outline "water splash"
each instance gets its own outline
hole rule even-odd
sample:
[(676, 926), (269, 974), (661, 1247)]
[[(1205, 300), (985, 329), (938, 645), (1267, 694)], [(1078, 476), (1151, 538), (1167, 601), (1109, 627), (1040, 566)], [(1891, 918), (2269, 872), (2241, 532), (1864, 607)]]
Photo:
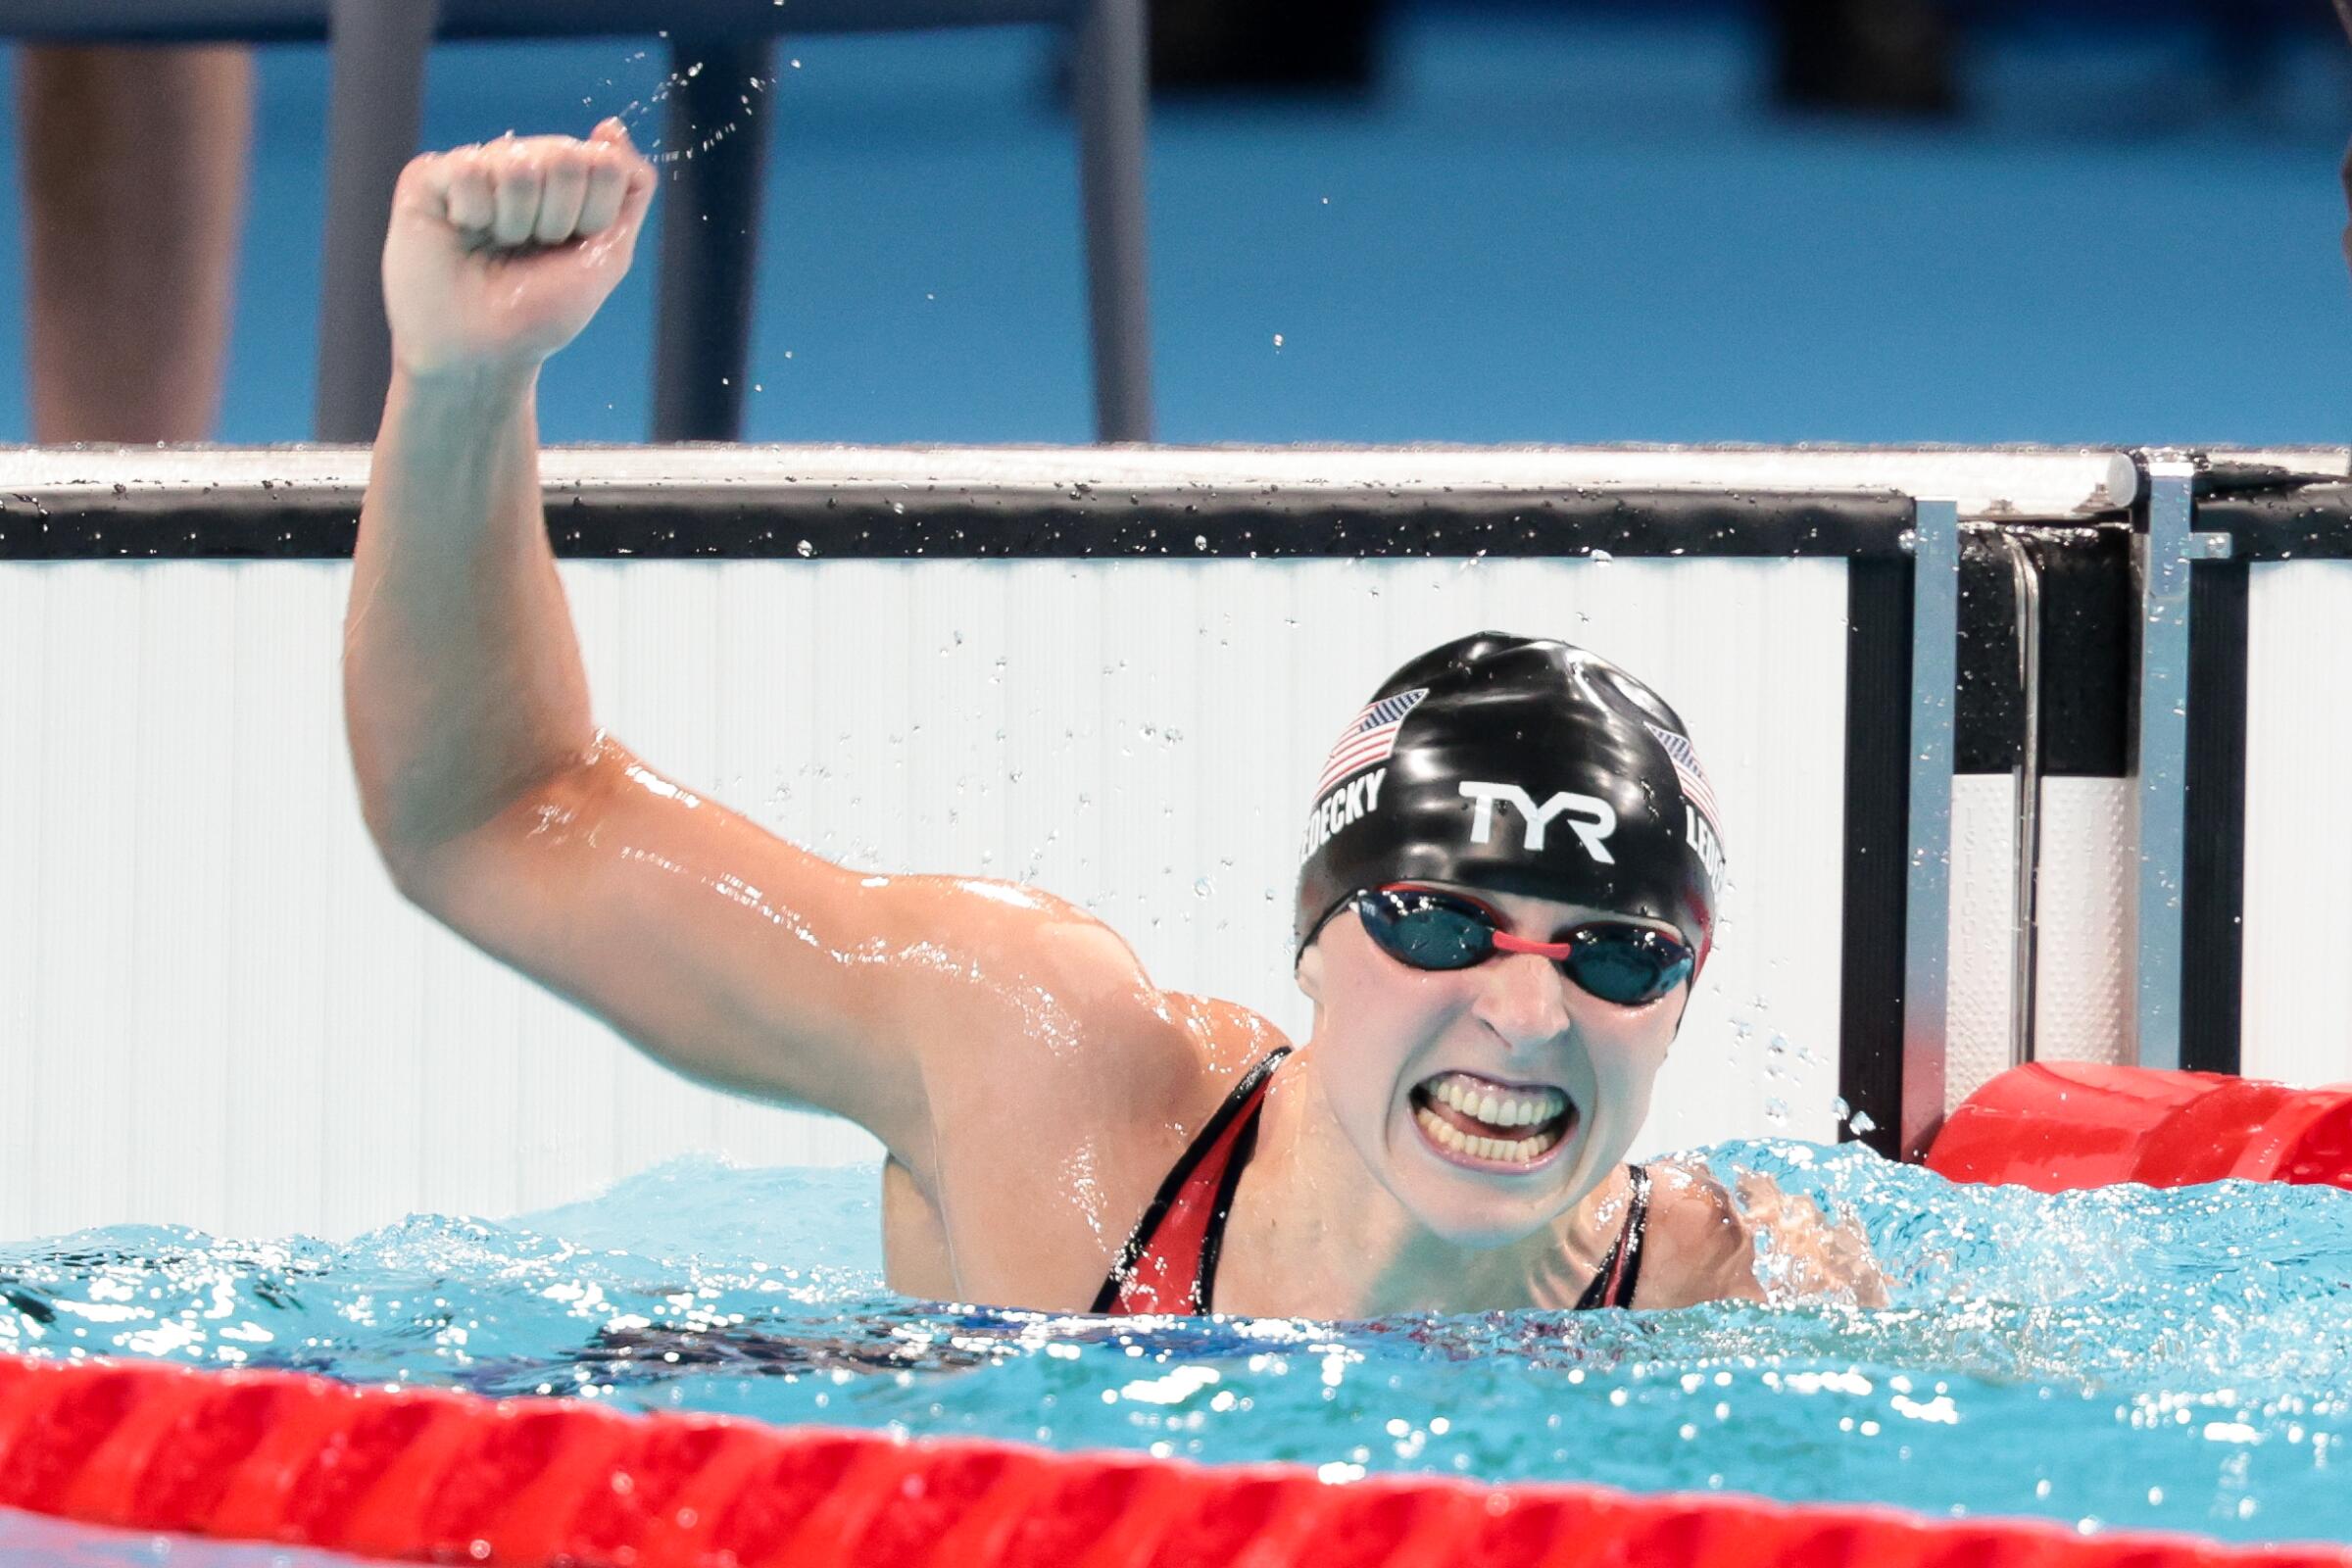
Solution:
[(916, 1302), (881, 1283), (873, 1170), (739, 1171), (702, 1160), (662, 1165), (591, 1201), (501, 1223), (419, 1216), (345, 1244), (223, 1242), (176, 1229), (120, 1228), (0, 1250), (0, 1346), (41, 1355), (139, 1353), (207, 1364), (293, 1366), (357, 1381), (409, 1381), (502, 1394), (566, 1393), (630, 1405), (1159, 1452), (1216, 1461), (1257, 1460), (1896, 1503), (1939, 1514), (2040, 1514), (2079, 1524), (2185, 1528), (2238, 1539), (2352, 1537), (2352, 1493), (2335, 1476), (2352, 1427), (2352, 1194), (2233, 1183), (2163, 1194), (2133, 1187), (2060, 1196), (1954, 1185), (1854, 1147), (1771, 1141), (1721, 1146), (1702, 1156), (1727, 1183), (1749, 1171), (1867, 1227), (1891, 1278), (1892, 1306), (1716, 1304), (1676, 1311), (1414, 1316), (1346, 1324), (1232, 1319), (1146, 1322)]
[[(774, 88), (774, 78), (748, 74), (735, 97), (735, 108), (727, 118), (714, 123), (690, 125), (673, 143), (667, 111), (673, 97), (702, 76), (709, 63), (698, 61), (665, 72), (653, 86), (639, 89), (618, 108), (608, 112), (622, 122), (644, 155), (657, 166), (673, 166), (703, 155), (734, 135), (748, 131), (762, 109), (765, 96)], [(624, 70), (650, 60), (649, 50), (637, 49), (625, 56)], [(609, 76), (603, 85), (616, 91), (627, 91)], [(595, 108), (594, 96), (582, 99), (585, 106)], [(801, 62), (794, 58), (790, 69), (799, 70)]]

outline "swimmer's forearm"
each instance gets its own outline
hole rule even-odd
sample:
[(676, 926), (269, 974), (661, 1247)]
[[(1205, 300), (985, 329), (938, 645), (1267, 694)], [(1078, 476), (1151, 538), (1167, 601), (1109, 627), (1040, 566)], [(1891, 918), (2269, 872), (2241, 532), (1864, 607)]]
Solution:
[(347, 724), (365, 815), (396, 874), (405, 858), (475, 828), (585, 755), (594, 739), (591, 710), (576, 639), (545, 531), (538, 469), (534, 371), (517, 368), (392, 380), (362, 517), (347, 622), (344, 671)]

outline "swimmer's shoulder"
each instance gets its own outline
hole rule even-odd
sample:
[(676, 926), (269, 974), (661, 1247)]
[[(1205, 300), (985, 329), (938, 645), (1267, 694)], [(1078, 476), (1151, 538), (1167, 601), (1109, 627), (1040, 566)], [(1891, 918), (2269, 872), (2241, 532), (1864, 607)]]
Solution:
[(939, 922), (964, 933), (963, 950), (950, 960), (968, 965), (978, 985), (940, 995), (948, 1015), (934, 1022), (943, 1036), (988, 1041), (986, 1050), (964, 1052), (933, 1069), (943, 1077), (997, 1082), (1007, 1068), (1051, 1074), (1022, 1086), (1031, 1095), (1060, 1084), (1109, 1109), (1134, 1098), (1151, 1104), (1169, 1095), (1181, 1097), (1201, 1074), (1194, 999), (1161, 992), (1124, 937), (1090, 911), (1033, 886), (957, 878), (925, 878), (923, 893), (937, 902)]
[(1108, 1158), (1123, 1164), (1132, 1153), (1147, 1198), (1194, 1132), (1212, 1116), (1235, 1082), (1287, 1040), (1263, 1015), (1233, 1002), (1159, 989), (1123, 938), (1092, 913), (1034, 888), (961, 881), (948, 895), (960, 903), (990, 905), (991, 935), (971, 956), (977, 973), (995, 972), (1007, 1007), (975, 1006), (964, 998), (957, 1016), (938, 1022), (941, 1033), (953, 1036), (960, 1023), (972, 1030), (958, 1049), (937, 1054), (927, 1066), (935, 1140), (980, 1156), (986, 1169), (1036, 1137), (1042, 1121), (1080, 1138), (1107, 1141)]
[(1264, 1017), (1235, 1003), (1156, 989), (1118, 935), (1087, 914), (1042, 896), (1023, 894), (1028, 936), (1003, 978), (1022, 1002), (1005, 1017), (975, 1008), (973, 1039), (931, 1062), (929, 1156), (885, 1173), (886, 1246), (892, 1286), (920, 1294), (1063, 1309), (1085, 1306), (1163, 1181), (1250, 1067), (1286, 1042)]
[(1291, 1043), (1285, 1034), (1256, 1010), (1227, 1000), (1169, 992), (1163, 999), (1191, 1056), (1204, 1080), (1218, 1087), (1219, 1097), (1250, 1070)]
[(1886, 1282), (1858, 1220), (1849, 1215), (1833, 1224), (1809, 1199), (1788, 1195), (1768, 1176), (1743, 1174), (1737, 1195), (1702, 1164), (1662, 1160), (1648, 1165), (1653, 1181), (1652, 1210), (1636, 1306), (1646, 1309), (1676, 1307), (1713, 1300), (1766, 1300), (1767, 1292), (1759, 1271), (1759, 1239), (1771, 1256), (1774, 1299), (1824, 1298), (1872, 1307), (1886, 1305)]

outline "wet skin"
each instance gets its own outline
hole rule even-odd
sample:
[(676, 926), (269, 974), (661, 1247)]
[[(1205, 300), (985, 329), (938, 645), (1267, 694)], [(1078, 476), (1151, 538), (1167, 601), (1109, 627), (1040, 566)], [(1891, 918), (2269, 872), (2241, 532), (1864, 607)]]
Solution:
[[(1571, 1304), (1591, 1278), (1623, 1218), (1622, 1158), (1643, 1117), (1687, 999), (1682, 989), (1631, 1008), (1603, 1002), (1572, 984), (1548, 958), (1503, 954), (1467, 969), (1425, 972), (1398, 961), (1373, 942), (1351, 910), (1329, 923), (1301, 962), (1300, 983), (1317, 1007), (1308, 1047), (1276, 1077), (1257, 1157), (1242, 1181), (1220, 1279), (1220, 1305), (1277, 1311), (1306, 1278), (1356, 1315), (1389, 1310)], [(1521, 1164), (1463, 1156), (1424, 1131), (1425, 1085), (1449, 1072), (1529, 1094), (1549, 1090), (1566, 1095), (1559, 1139), (1541, 1159)], [(1513, 932), (1544, 938), (1607, 912), (1525, 897), (1489, 896)]]
[[(886, 1256), (893, 1285), (929, 1298), (1083, 1310), (1162, 1178), (1235, 1080), (1283, 1041), (1266, 1020), (1235, 1004), (1159, 991), (1118, 936), (1074, 906), (1025, 887), (949, 877), (858, 875), (672, 782), (599, 728), (542, 513), (534, 402), (540, 366), (587, 322), (628, 267), (656, 179), (615, 122), (589, 139), (514, 138), (417, 159), (402, 175), (386, 242), (384, 276), (396, 367), (363, 511), (345, 640), (345, 715), (365, 817), (396, 886), (417, 906), (683, 1074), (743, 1095), (846, 1116), (884, 1144)], [(1349, 913), (1329, 926), (1299, 969), (1318, 1020), (1306, 1045), (1277, 1075), (1228, 1238), (1218, 1305), (1325, 1318), (1392, 1309), (1565, 1304), (1592, 1275), (1624, 1200), (1617, 1164), (1643, 1113), (1685, 999), (1610, 1009), (1524, 954), (1444, 976), (1412, 971), (1376, 951)], [(1447, 1066), (1568, 1092), (1578, 1110), (1562, 1148), (1527, 1172), (1487, 1170), (1446, 1156), (1416, 1126), (1415, 1085)], [(1661, 1167), (1639, 1304), (1754, 1295), (1750, 1221), (1709, 1178)], [(1505, 911), (1523, 932), (1552, 932), (1590, 911), (1514, 900)], [(1866, 1299), (1876, 1284), (1859, 1266), (1824, 1277)]]
[[(1574, 986), (1547, 958), (1516, 954), (1449, 973), (1417, 970), (1383, 953), (1349, 911), (1329, 923), (1300, 963), (1300, 985), (1317, 1004), (1311, 1037), (1279, 1068), (1267, 1093), (1257, 1151), (1238, 1186), (1216, 1286), (1218, 1309), (1267, 1315), (1350, 1318), (1398, 1311), (1568, 1307), (1583, 1294), (1622, 1225), (1629, 1191), (1621, 1160), (1642, 1123), (1688, 997), (1682, 989), (1634, 1008), (1605, 1003)], [(1087, 1152), (1093, 1175), (1122, 1199), (1111, 1206), (1132, 1225), (1175, 1157), (1242, 1073), (1280, 1041), (1267, 1022), (1239, 1008), (1187, 1002), (1176, 1047), (1192, 1060), (1162, 1080), (1174, 1094), (1095, 1139)], [(1752, 1234), (1728, 1194), (1702, 1173), (1659, 1166), (1640, 1305), (1762, 1295), (1751, 1272)], [(1544, 1085), (1567, 1094), (1566, 1135), (1544, 1159), (1518, 1169), (1449, 1155), (1416, 1122), (1416, 1089), (1449, 1070), (1530, 1090)], [(1050, 1304), (1071, 1306), (1098, 1286), (1126, 1227), (1094, 1234), (1053, 1223), (1069, 1205), (1070, 1188), (1050, 1164), (1037, 1184), (1012, 1175), (1022, 1165), (1015, 1138), (993, 1168), (998, 1199), (1030, 1217), (1031, 1262), (1079, 1288)], [(894, 1282), (908, 1290), (964, 1276), (972, 1258), (908, 1176), (887, 1211)], [(1606, 912), (1528, 898), (1490, 898), (1517, 932), (1551, 934)]]

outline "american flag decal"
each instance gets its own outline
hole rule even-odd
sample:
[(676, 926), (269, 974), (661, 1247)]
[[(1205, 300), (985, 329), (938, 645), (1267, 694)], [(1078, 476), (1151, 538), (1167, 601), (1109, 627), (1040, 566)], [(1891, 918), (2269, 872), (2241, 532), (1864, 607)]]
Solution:
[(1319, 797), (1348, 775), (1387, 760), (1393, 755), (1398, 732), (1405, 718), (1429, 693), (1425, 687), (1380, 699), (1367, 706), (1347, 726), (1333, 746), (1312, 795)]
[(1644, 726), (1658, 741), (1669, 757), (1686, 800), (1705, 817), (1708, 825), (1720, 835), (1720, 811), (1695, 751), (1689, 739), (1681, 734), (1645, 722)]

